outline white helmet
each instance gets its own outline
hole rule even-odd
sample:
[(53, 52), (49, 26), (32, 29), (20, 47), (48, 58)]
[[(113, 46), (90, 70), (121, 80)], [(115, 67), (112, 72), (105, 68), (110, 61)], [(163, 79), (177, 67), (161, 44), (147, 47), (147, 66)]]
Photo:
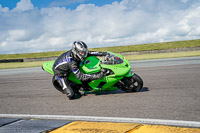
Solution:
[(88, 50), (87, 46), (84, 42), (80, 41), (76, 41), (73, 43), (72, 50), (73, 54), (75, 55), (82, 61), (86, 58), (88, 54)]

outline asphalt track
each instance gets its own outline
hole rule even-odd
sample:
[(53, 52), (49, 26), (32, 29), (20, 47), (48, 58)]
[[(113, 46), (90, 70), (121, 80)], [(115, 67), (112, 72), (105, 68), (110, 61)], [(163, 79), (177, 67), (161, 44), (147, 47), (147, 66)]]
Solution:
[(43, 71), (39, 68), (9, 69), (11, 70), (0, 70), (0, 114), (19, 114), (56, 115), (79, 116), (115, 117), (127, 118), (155, 119), (185, 121), (193, 121), (200, 122), (200, 89), (199, 85), (200, 77), (200, 57), (191, 57), (189, 58), (167, 59), (159, 60), (139, 61), (131, 62), (134, 72), (141, 76), (144, 82), (144, 86), (141, 92), (135, 93), (125, 93), (119, 90), (110, 92), (90, 93), (86, 96), (73, 100), (68, 100), (66, 96), (57, 91), (51, 84), (51, 75)]

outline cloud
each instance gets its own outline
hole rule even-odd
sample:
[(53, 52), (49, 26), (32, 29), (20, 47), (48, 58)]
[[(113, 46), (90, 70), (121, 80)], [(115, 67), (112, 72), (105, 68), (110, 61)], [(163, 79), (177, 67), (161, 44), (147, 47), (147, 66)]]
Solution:
[(9, 8), (7, 7), (3, 8), (1, 4), (0, 5), (0, 12), (8, 12), (9, 10)]
[(34, 7), (30, 0), (21, 0), (17, 5), (15, 9), (10, 10), (6, 7), (3, 8), (0, 4), (0, 25), (4, 25), (0, 27), (0, 53), (11, 53), (32, 52), (69, 49), (71, 48), (71, 44), (76, 40), (83, 40), (90, 48), (97, 47), (101, 47), (121, 45), (127, 45), (148, 43), (183, 40), (194, 39), (200, 39), (200, 2), (193, 0), (176, 0), (178, 1), (170, 0), (162, 0), (158, 1), (154, 0), (123, 0), (120, 2), (115, 2), (102, 6), (97, 6), (93, 4), (81, 4), (74, 10), (67, 9), (64, 7), (50, 7), (38, 9)]
[(34, 9), (34, 6), (31, 2), (31, 0), (20, 0), (22, 1), (18, 2), (16, 8), (12, 9), (15, 10), (19, 10), (24, 11)]

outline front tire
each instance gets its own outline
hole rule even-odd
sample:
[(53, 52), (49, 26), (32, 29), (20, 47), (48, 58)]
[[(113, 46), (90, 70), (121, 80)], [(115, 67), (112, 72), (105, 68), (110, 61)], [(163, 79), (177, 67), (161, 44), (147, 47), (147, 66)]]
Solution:
[(141, 77), (136, 74), (134, 74), (131, 79), (133, 87), (133, 92), (138, 92), (142, 89), (143, 85), (143, 80), (140, 78)]
[(129, 78), (125, 78), (121, 80), (120, 84), (118, 84), (121, 90), (125, 91), (126, 92), (138, 92), (142, 89), (143, 85), (143, 80), (136, 74), (133, 75), (133, 76)]

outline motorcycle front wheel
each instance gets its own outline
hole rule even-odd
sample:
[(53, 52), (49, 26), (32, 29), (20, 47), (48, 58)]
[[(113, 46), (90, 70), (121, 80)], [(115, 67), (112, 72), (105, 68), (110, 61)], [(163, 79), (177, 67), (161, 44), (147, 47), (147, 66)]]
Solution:
[(118, 84), (120, 89), (126, 92), (138, 92), (142, 89), (143, 85), (143, 80), (140, 78), (141, 77), (136, 74), (133, 75), (133, 76), (129, 78), (125, 78), (121, 80), (120, 84)]
[(132, 84), (131, 87), (133, 87), (132, 91), (134, 92), (138, 92), (142, 89), (143, 85), (143, 80), (140, 78), (141, 77), (136, 74), (134, 74), (131, 79)]

